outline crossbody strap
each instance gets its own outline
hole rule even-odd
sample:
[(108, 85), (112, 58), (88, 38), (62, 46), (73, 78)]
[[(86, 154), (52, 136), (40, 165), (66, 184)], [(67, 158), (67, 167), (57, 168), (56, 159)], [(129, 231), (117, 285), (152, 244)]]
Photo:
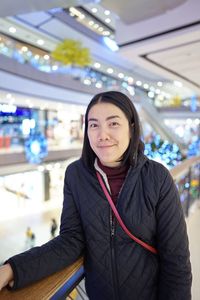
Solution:
[(128, 229), (125, 225), (120, 216), (116, 208), (110, 195), (107, 190), (103, 181), (100, 174), (97, 172), (96, 172), (98, 180), (108, 201), (112, 209), (112, 210), (118, 221), (123, 230), (125, 231), (127, 235), (137, 243), (139, 244), (146, 249), (155, 254), (157, 254), (157, 249), (150, 245), (144, 242), (133, 235)]

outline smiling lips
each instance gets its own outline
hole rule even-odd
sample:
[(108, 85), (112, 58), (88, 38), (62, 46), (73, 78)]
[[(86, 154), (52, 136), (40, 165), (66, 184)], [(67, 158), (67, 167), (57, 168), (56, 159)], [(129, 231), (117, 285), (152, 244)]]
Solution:
[(110, 145), (105, 144), (107, 145), (100, 144), (102, 145), (99, 145), (96, 147), (101, 148), (109, 148), (115, 146), (114, 144)]

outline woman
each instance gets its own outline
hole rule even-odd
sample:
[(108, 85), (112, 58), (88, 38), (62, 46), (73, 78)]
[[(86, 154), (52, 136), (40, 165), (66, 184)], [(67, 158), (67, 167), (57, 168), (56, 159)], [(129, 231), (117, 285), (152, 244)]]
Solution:
[[(84, 255), (84, 260), (86, 283), (86, 290), (90, 300), (152, 300), (173, 300), (191, 300), (191, 268), (189, 259), (188, 240), (184, 218), (177, 190), (169, 173), (164, 166), (145, 157), (143, 153), (143, 144), (140, 138), (140, 127), (137, 113), (134, 106), (128, 97), (120, 92), (111, 91), (96, 95), (89, 104), (86, 112), (85, 123), (84, 143), (81, 159), (71, 164), (66, 170), (64, 186), (64, 199), (59, 236), (40, 247), (33, 248), (29, 251), (10, 258), (2, 268), (0, 279), (0, 286), (10, 285), (14, 289), (27, 285), (65, 267)], [(97, 174), (104, 183), (112, 198), (123, 221), (131, 233), (154, 249), (153, 253), (130, 238), (117, 221), (98, 180)]]

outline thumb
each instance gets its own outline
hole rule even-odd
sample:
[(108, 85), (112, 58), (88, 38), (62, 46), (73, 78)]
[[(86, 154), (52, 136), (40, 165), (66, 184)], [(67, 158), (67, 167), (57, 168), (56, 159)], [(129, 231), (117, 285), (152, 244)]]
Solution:
[(11, 287), (13, 287), (14, 283), (14, 280), (12, 280), (7, 284)]

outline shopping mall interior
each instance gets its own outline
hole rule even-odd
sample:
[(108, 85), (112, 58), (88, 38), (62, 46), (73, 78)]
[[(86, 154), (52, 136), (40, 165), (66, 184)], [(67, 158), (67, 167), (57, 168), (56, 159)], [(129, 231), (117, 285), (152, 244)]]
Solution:
[[(26, 235), (28, 226), (34, 233), (36, 246), (51, 239), (50, 225), (53, 217), (59, 225), (63, 199), (63, 184), (66, 167), (73, 161), (80, 157), (83, 143), (84, 118), (87, 105), (94, 95), (101, 92), (115, 90), (127, 94), (134, 104), (140, 117), (142, 136), (145, 146), (144, 152), (147, 157), (163, 164), (171, 173), (178, 188), (188, 230), (193, 275), (192, 300), (200, 300), (200, 265), (199, 261), (200, 241), (198, 230), (200, 223), (200, 21), (199, 17), (200, 5), (199, 0), (177, 0), (164, 2), (159, 0), (142, 1), (84, 0), (64, 0), (44, 1), (32, 0), (25, 2), (18, 0), (14, 2), (2, 0), (0, 12), (0, 199), (1, 203), (0, 216), (0, 264), (9, 257), (30, 248)], [(83, 274), (78, 273), (82, 267), (81, 261), (69, 275), (64, 277), (59, 287), (50, 291), (46, 289), (45, 283), (39, 291), (29, 288), (11, 294), (5, 290), (0, 293), (0, 299), (50, 299), (53, 294), (55, 299), (88, 299), (84, 291)], [(79, 58), (80, 52), (76, 56), (74, 47), (80, 47), (85, 56)], [(59, 297), (57, 291), (65, 286), (65, 298)], [(66, 49), (57, 48), (64, 42), (77, 44), (67, 44)], [(67, 61), (67, 50), (63, 56), (63, 51), (70, 48), (71, 56)]]

